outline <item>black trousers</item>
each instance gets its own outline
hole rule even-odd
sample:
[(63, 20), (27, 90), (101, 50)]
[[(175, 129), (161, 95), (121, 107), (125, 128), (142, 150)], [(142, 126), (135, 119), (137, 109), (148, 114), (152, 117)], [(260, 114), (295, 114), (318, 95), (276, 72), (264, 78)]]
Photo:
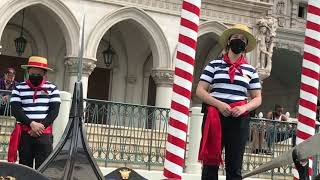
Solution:
[(22, 132), (21, 135), (20, 143), (19, 148), (19, 164), (22, 164), (30, 167), (33, 168), (33, 163), (35, 159), (35, 169), (38, 169), (40, 166), (46, 159), (49, 156), (53, 149), (53, 138), (52, 134), (48, 135), (49, 134), (44, 134), (39, 137), (35, 138), (36, 137), (32, 137), (26, 132)]
[[(222, 134), (222, 145), (225, 150), (225, 160), (226, 180), (242, 180), (242, 175), (241, 173), (242, 169), (243, 155), (245, 150), (245, 146), (248, 139), (249, 133), (249, 116), (233, 117), (224, 117), (221, 113), (220, 115)], [(219, 166), (203, 165), (202, 174), (202, 180), (218, 180), (218, 174)], [(203, 119), (202, 130), (203, 130), (205, 122), (206, 116), (206, 111), (204, 111), (204, 115)]]

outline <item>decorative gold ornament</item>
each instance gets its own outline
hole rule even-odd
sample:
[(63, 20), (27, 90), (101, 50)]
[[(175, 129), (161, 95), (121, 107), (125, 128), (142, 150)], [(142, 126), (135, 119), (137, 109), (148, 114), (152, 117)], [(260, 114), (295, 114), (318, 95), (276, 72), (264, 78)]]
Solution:
[(131, 170), (125, 169), (121, 170), (119, 172), (123, 180), (128, 180), (131, 172)]
[(7, 177), (0, 176), (0, 180), (16, 180), (16, 178), (11, 176), (5, 176)]

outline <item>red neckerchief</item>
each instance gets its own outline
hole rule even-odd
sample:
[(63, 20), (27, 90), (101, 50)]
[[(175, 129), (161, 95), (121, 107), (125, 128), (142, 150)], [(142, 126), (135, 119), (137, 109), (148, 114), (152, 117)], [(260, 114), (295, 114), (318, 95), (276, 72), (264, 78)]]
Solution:
[(31, 80), (27, 80), (26, 83), (34, 92), (33, 98), (33, 102), (35, 102), (35, 100), (37, 97), (37, 91), (44, 91), (47, 95), (48, 93), (48, 92), (45, 88), (41, 87), (46, 83), (46, 81), (44, 78), (43, 80), (37, 87), (33, 86), (33, 84), (29, 81)]
[(236, 72), (237, 69), (241, 74), (243, 74), (241, 69), (240, 66), (242, 64), (247, 64), (246, 60), (243, 55), (240, 56), (235, 63), (232, 63), (229, 57), (228, 58), (228, 54), (226, 53), (223, 58), (226, 63), (230, 65), (229, 71), (228, 71), (230, 78), (231, 83), (235, 82), (234, 81), (235, 76)]
[[(218, 109), (217, 108), (212, 106), (208, 106), (207, 111), (207, 115), (202, 135), (198, 157), (198, 160), (204, 164), (205, 165), (211, 165), (218, 166), (223, 163), (222, 158), (222, 146), (221, 142), (222, 138), (222, 134), (221, 123)], [(247, 104), (247, 100), (242, 100), (244, 101), (240, 101), (233, 103), (229, 104), (231, 108), (238, 106), (241, 106)], [(243, 115), (247, 115), (248, 113), (247, 111), (242, 114)]]

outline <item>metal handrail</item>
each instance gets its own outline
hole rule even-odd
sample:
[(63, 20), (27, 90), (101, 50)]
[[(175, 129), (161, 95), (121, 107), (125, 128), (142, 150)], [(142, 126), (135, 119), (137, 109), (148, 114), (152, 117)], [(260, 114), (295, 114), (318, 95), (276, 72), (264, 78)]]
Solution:
[[(165, 150), (167, 134), (167, 127), (170, 109), (158, 107), (99, 100), (85, 99), (85, 122), (87, 133), (88, 143), (99, 166), (109, 167), (128, 166), (133, 168), (150, 169), (148, 170), (156, 169), (161, 170), (165, 159)], [(260, 118), (252, 118), (250, 122), (250, 134), (245, 151), (243, 165), (243, 171), (246, 172), (251, 170), (279, 155), (291, 148), (296, 128), (296, 122), (288, 122), (272, 120)], [(9, 113), (1, 117), (0, 122), (0, 159), (6, 159), (7, 148), (9, 137), (14, 125), (15, 121)], [(263, 175), (282, 177), (292, 175), (292, 166), (278, 168)], [(314, 172), (319, 173), (319, 157), (315, 157), (314, 164)], [(316, 132), (319, 132), (319, 125), (316, 125)], [(220, 169), (224, 170), (223, 165)], [(187, 143), (187, 150), (189, 148)]]

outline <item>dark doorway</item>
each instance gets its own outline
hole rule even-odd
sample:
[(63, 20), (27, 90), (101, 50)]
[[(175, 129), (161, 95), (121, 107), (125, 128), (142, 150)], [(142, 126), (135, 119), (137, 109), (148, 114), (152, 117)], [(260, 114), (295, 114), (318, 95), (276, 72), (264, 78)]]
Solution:
[(108, 100), (109, 98), (109, 94), (110, 76), (110, 69), (108, 69), (96, 67), (89, 77), (88, 82), (88, 92), (87, 97), (91, 99)]
[[(147, 105), (151, 106), (155, 106), (156, 96), (156, 85), (152, 77), (152, 76), (149, 77), (149, 81), (148, 94)], [(151, 129), (153, 125), (153, 121), (155, 121), (154, 115), (155, 111), (156, 108), (149, 107), (148, 110), (148, 117), (147, 128)]]
[(2, 78), (6, 69), (10, 67), (15, 69), (16, 73), (16, 75), (15, 80), (19, 82), (25, 81), (24, 80), (24, 71), (21, 67), (21, 65), (26, 64), (27, 64), (28, 59), (26, 58), (20, 57), (8, 56), (4, 55), (0, 55), (0, 77)]
[(149, 77), (149, 81), (148, 94), (147, 105), (151, 106), (155, 106), (156, 96), (156, 85), (152, 77), (152, 76)]

